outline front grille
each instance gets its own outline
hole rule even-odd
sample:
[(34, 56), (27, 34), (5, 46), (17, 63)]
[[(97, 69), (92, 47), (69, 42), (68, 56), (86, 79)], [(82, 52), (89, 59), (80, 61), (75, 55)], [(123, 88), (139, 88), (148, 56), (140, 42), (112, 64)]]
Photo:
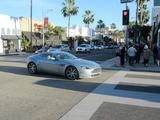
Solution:
[(79, 48), (78, 50), (83, 50)]
[(97, 73), (101, 72), (101, 68), (97, 68), (93, 70), (92, 73)]
[(95, 75), (91, 75), (91, 77), (97, 77), (101, 75), (99, 74), (93, 74)]

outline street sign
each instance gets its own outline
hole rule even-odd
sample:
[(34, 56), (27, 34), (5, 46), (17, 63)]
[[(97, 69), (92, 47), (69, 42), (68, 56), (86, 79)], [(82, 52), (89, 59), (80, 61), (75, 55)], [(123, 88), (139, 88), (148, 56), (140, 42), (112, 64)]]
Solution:
[(47, 31), (48, 31), (48, 17), (45, 17), (44, 20), (44, 30)]
[(133, 1), (135, 0), (121, 0), (121, 3), (128, 3)]

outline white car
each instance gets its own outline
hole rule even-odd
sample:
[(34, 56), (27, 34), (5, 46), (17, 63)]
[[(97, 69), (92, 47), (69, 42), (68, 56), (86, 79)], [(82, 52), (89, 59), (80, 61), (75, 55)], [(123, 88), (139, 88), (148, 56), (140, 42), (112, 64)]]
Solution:
[(87, 44), (82, 44), (76, 48), (76, 53), (81, 52), (90, 52), (91, 48), (91, 46)]
[(97, 50), (99, 48), (96, 46), (94, 46), (94, 49)]
[(65, 44), (59, 44), (54, 46), (49, 48), (48, 51), (48, 52), (53, 51), (60, 50), (61, 51), (70, 52), (69, 46)]
[(98, 47), (98, 50), (101, 50), (105, 48), (103, 47), (105, 46), (101, 45), (96, 46)]

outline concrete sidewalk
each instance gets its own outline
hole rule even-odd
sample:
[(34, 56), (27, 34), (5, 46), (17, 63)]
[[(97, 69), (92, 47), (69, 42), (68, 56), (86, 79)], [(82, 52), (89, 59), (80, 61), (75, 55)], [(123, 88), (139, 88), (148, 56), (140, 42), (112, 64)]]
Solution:
[[(143, 60), (142, 58), (140, 64), (135, 64), (134, 67), (127, 64), (124, 67), (120, 66), (119, 56), (114, 58), (106, 61), (101, 64), (102, 68), (105, 69), (119, 70), (120, 71), (100, 85), (86, 97), (79, 103), (76, 105), (61, 118), (59, 119), (62, 120), (159, 120), (160, 118), (160, 74), (158, 73), (153, 73), (156, 72), (160, 72), (160, 68), (153, 64), (153, 60), (151, 57), (149, 67), (146, 67), (142, 64)], [(137, 71), (142, 71), (140, 72), (135, 72)]]
[[(151, 73), (147, 76), (145, 72), (140, 72), (122, 71), (117, 72), (114, 76), (107, 80), (99, 86), (91, 93), (86, 97), (78, 104), (72, 108), (69, 112), (64, 115), (60, 120), (159, 120), (160, 118), (160, 83), (159, 78), (160, 80), (160, 75), (157, 73)], [(133, 77), (135, 76), (139, 76), (137, 78)]]
[(139, 64), (136, 64), (135, 62), (134, 66), (127, 65), (129, 64), (127, 63), (126, 62), (124, 66), (122, 66), (120, 64), (120, 59), (119, 57), (115, 57), (115, 58), (108, 60), (101, 64), (102, 68), (105, 69), (121, 70), (138, 71), (153, 72), (160, 72), (160, 67), (158, 67), (158, 66), (154, 64), (153, 59), (153, 57), (150, 57), (150, 59), (148, 67), (144, 67), (143, 60), (143, 59), (142, 57)]

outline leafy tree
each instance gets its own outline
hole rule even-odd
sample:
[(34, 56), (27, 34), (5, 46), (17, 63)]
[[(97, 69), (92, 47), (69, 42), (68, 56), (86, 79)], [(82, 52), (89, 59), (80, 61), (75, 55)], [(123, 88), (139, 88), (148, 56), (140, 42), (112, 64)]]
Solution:
[[(104, 22), (102, 21), (104, 20), (100, 20), (97, 22), (98, 24), (96, 28), (100, 29), (100, 35), (102, 33), (103, 34), (105, 26)], [(101, 39), (102, 41), (102, 37), (101, 35)]]
[(111, 29), (116, 29), (116, 24), (114, 23), (111, 24)]
[(149, 18), (150, 14), (149, 16), (150, 13), (147, 9), (147, 5), (143, 3), (147, 2), (151, 2), (153, 0), (136, 0), (137, 4), (137, 19), (136, 17), (137, 21), (139, 18), (139, 23), (143, 25), (143, 24), (148, 22), (149, 20)]
[(85, 13), (86, 14), (82, 17), (84, 17), (83, 22), (88, 25), (88, 37), (89, 35), (89, 31), (90, 27), (89, 27), (91, 22), (92, 24), (94, 21), (94, 14), (90, 14), (93, 12), (89, 10), (86, 10)]
[(124, 38), (125, 36), (124, 32), (120, 30), (115, 30), (114, 33), (114, 37), (116, 40), (116, 42), (118, 38)]
[(70, 37), (70, 20), (71, 16), (76, 15), (77, 15), (78, 11), (78, 8), (80, 7), (75, 6), (75, 0), (66, 0), (62, 3), (63, 7), (62, 10), (61, 10), (64, 17), (68, 17), (68, 37)]
[(23, 35), (21, 42), (22, 47), (25, 51), (30, 45), (29, 39), (28, 41), (25, 35)]
[(60, 40), (62, 36), (65, 31), (63, 28), (57, 26), (53, 29), (53, 33), (58, 36), (59, 36), (59, 38)]
[(53, 25), (49, 23), (48, 26), (48, 31), (44, 33), (45, 37), (48, 38), (52, 35), (54, 35), (54, 26)]
[(105, 27), (105, 25), (103, 21), (104, 20), (100, 20), (96, 23), (98, 23), (97, 28), (102, 29), (106, 28)]
[[(143, 9), (143, 11), (139, 11), (139, 18), (140, 24), (142, 24), (143, 26), (143, 24), (148, 22), (150, 18), (150, 12), (151, 11), (147, 10), (147, 5), (145, 4), (141, 7), (144, 7), (139, 9)], [(142, 12), (144, 13), (141, 13)]]

